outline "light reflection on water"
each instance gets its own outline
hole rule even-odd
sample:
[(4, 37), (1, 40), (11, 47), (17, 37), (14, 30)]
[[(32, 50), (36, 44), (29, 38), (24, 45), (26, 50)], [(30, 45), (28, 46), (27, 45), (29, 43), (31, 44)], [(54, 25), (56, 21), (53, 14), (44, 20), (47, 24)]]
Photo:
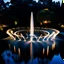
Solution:
[[(33, 44), (34, 45), (34, 51), (36, 51), (34, 53), (36, 52), (36, 53), (38, 53), (37, 55), (35, 54), (34, 56), (36, 55), (36, 57), (35, 58), (33, 58), (32, 62), (30, 61), (30, 59), (27, 58), (27, 56), (24, 56), (29, 60), (26, 61), (24, 59), (19, 61), (19, 59), (20, 58), (19, 56), (18, 53), (15, 53), (13, 51), (11, 51), (11, 45), (7, 45), (10, 46), (10, 50), (5, 50), (1, 55), (5, 62), (5, 64), (26, 64), (27, 63), (27, 64), (64, 64), (64, 61), (63, 60), (64, 57), (62, 57), (64, 53), (63, 47), (64, 48), (64, 43), (59, 41), (56, 42), (56, 47), (52, 50), (52, 47), (49, 47), (49, 49), (51, 48), (51, 51), (49, 50), (49, 53), (48, 56), (46, 56), (48, 54), (46, 53), (47, 48), (46, 47), (41, 50), (42, 44), (39, 43), (35, 43)], [(17, 45), (20, 45), (22, 48), (25, 48), (23, 50), (27, 52), (25, 49), (28, 49), (29, 48), (29, 45), (28, 44), (24, 44), (24, 42), (22, 43), (22, 45), (21, 45), (21, 41), (20, 44)], [(24, 53), (25, 54), (25, 52), (24, 52), (21, 50), (21, 57), (22, 57), (22, 53)], [(41, 56), (39, 53), (42, 53), (43, 56)], [(16, 45), (16, 43), (13, 46)], [(17, 51), (18, 47), (17, 48), (16, 51)], [(9, 43), (10, 44), (11, 42)], [(37, 44), (35, 45), (35, 44)], [(28, 52), (29, 53), (29, 51)], [(41, 52), (41, 51), (43, 51)], [(30, 55), (28, 54), (28, 55)], [(40, 55), (38, 56), (38, 55)], [(45, 45), (46, 46), (46, 45)], [(28, 47), (28, 48), (27, 48)], [(14, 49), (14, 48), (13, 48)], [(21, 49), (21, 48), (20, 48)], [(44, 50), (43, 50), (44, 49)], [(27, 53), (26, 53), (27, 54)], [(43, 57), (43, 58), (42, 58)]]
[(53, 60), (52, 58), (51, 62), (48, 63), (50, 64), (64, 64), (64, 62), (61, 57), (60, 54), (58, 55), (54, 55)]
[[(27, 64), (64, 64), (64, 61), (63, 61), (64, 60), (64, 41), (61, 41), (61, 40), (56, 40), (56, 41), (54, 41), (55, 43), (51, 46), (50, 44), (49, 47), (47, 47), (47, 44), (44, 42), (44, 43), (39, 43), (37, 42), (37, 43), (33, 43), (34, 50), (33, 50), (35, 54), (34, 55), (35, 57), (33, 58), (32, 62), (30, 61), (30, 59), (29, 59), (30, 57), (27, 56), (31, 56), (29, 55), (30, 53), (29, 53), (29, 46), (30, 46), (30, 44), (26, 44), (26, 43), (22, 42), (21, 41), (19, 42), (18, 41), (7, 41), (5, 42), (5, 41), (2, 41), (1, 46), (0, 47), (4, 44), (4, 45), (6, 45), (6, 48), (8, 44), (8, 48), (7, 48), (8, 50), (4, 49), (4, 51), (1, 53), (1, 55), (4, 61), (5, 61), (5, 64), (26, 64), (27, 63)], [(20, 47), (20, 53), (21, 53), (21, 56), (22, 58), (19, 57), (19, 51), (18, 51), (18, 48)], [(47, 48), (48, 48), (48, 53), (47, 53)], [(24, 56), (24, 58), (23, 58), (23, 55), (26, 55), (26, 56)], [(25, 57), (27, 60), (25, 60)], [(19, 59), (22, 59), (22, 60), (19, 60)], [(16, 51), (14, 52), (14, 50)], [(12, 44), (12, 43), (14, 43)], [(18, 46), (20, 46), (18, 47)], [(4, 42), (4, 43), (3, 43)], [(7, 42), (7, 43), (6, 42)], [(51, 42), (50, 42), (51, 43)], [(27, 50), (28, 50), (28, 51)], [(28, 54), (29, 53), (29, 54)]]
[[(41, 58), (37, 58), (33, 59), (32, 63), (30, 60), (26, 63), (29, 64), (40, 64), (44, 63), (45, 64), (45, 63), (49, 64), (64, 64), (64, 62), (61, 58), (60, 54), (56, 55), (55, 54), (51, 61), (47, 59), (42, 60)], [(11, 51), (7, 50), (6, 51), (2, 53), (2, 56), (5, 62), (5, 64), (15, 64), (17, 63), (13, 60), (18, 60), (18, 55), (12, 53)], [(25, 64), (25, 61), (21, 61), (23, 62), (20, 62), (20, 64)], [(18, 61), (17, 64), (19, 63)], [(49, 63), (47, 63), (47, 62), (48, 62)]]

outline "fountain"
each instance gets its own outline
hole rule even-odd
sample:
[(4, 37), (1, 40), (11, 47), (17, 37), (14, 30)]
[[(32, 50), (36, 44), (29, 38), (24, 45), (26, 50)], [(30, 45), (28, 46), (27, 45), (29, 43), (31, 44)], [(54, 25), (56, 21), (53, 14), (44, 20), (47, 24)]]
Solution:
[(34, 27), (33, 16), (33, 12), (31, 12), (31, 18), (30, 22), (31, 20), (30, 25), (30, 43), (31, 41), (30, 46), (30, 55), (32, 61), (33, 58), (33, 49), (32, 45), (34, 33)]
[[(27, 31), (29, 30), (27, 30), (23, 28), (24, 29), (20, 28), (14, 28), (16, 29), (11, 28), (13, 29), (9, 29), (5, 32), (9, 35), (10, 38), (8, 39), (15, 41), (15, 42), (18, 41), (18, 42), (21, 41), (21, 44), (23, 42), (27, 44), (30, 44), (30, 58), (32, 62), (32, 60), (34, 55), (33, 48), (33, 43), (41, 43), (39, 44), (44, 45), (44, 43), (48, 44), (46, 45), (47, 49), (47, 57), (49, 53), (49, 45), (52, 44), (52, 51), (54, 49), (56, 44), (55, 45), (55, 41), (54, 43), (56, 37), (60, 32), (58, 30), (51, 28), (42, 28), (42, 27), (38, 29), (35, 29), (34, 25), (33, 12), (31, 12), (30, 26), (29, 32)], [(21, 50), (19, 46), (18, 46), (17, 50), (18, 48), (18, 53), (20, 57), (21, 54)], [(41, 50), (43, 51), (42, 53), (44, 56), (45, 51), (45, 47)], [(14, 50), (16, 53), (16, 48), (14, 44)], [(11, 48), (11, 46), (9, 43), (9, 48)], [(26, 38), (26, 36), (27, 36), (27, 37)], [(36, 39), (36, 40), (35, 41), (35, 39)], [(18, 43), (17, 42), (17, 44), (18, 44)]]

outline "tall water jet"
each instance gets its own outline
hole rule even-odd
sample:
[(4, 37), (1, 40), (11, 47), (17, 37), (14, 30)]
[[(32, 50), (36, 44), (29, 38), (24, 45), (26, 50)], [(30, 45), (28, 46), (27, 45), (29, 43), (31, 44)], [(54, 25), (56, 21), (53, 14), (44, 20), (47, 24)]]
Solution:
[(32, 45), (34, 33), (34, 25), (33, 16), (33, 12), (31, 12), (31, 16), (30, 23), (30, 57), (32, 61), (33, 57), (33, 49)]
[(34, 25), (33, 16), (33, 12), (31, 12), (31, 16), (30, 23), (30, 41), (32, 42), (33, 41), (34, 31)]

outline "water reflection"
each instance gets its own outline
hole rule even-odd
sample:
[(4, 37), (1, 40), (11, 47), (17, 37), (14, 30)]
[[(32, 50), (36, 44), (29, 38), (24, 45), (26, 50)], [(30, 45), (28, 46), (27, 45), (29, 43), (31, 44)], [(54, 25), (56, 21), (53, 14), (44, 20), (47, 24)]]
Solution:
[(48, 63), (51, 64), (64, 64), (64, 62), (61, 57), (59, 53), (58, 55), (54, 55), (54, 56), (50, 62)]
[[(30, 64), (64, 64), (64, 60), (63, 62), (64, 56), (64, 41), (58, 40), (56, 40), (54, 44), (51, 46), (51, 45), (46, 47), (46, 44), (43, 45), (43, 44), (36, 42), (38, 43), (33, 43), (33, 48), (34, 56), (32, 57), (34, 57), (31, 63), (30, 58), (30, 51), (29, 47), (30, 49), (30, 44), (27, 44), (23, 42), (21, 44), (21, 41), (17, 42), (19, 41), (14, 41), (12, 45), (12, 41), (2, 41), (2, 44), (0, 46), (2, 50), (1, 51), (1, 58), (0, 56), (1, 60), (0, 62), (4, 63), (3, 62), (5, 63), (3, 64), (27, 64), (25, 63)], [(3, 44), (7, 46), (3, 47)], [(18, 42), (18, 46), (17, 44)]]

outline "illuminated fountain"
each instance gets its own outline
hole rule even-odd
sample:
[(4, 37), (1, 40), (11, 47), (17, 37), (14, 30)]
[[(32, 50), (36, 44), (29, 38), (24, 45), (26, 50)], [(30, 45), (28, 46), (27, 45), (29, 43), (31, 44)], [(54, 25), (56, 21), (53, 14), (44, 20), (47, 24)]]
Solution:
[[(12, 29), (8, 29), (6, 33), (9, 35), (9, 40), (18, 40), (18, 41), (23, 41), (28, 43), (30, 43), (31, 40), (32, 42), (39, 42), (42, 43), (43, 42), (53, 41), (60, 32), (58, 30), (52, 28), (42, 28), (42, 29), (36, 29), (34, 27), (32, 27), (32, 25), (30, 26), (30, 32), (28, 33), (27, 30), (24, 30), (25, 29), (21, 30), (20, 28), (19, 30), (14, 32), (13, 28)], [(27, 37), (24, 36), (24, 34), (22, 34), (22, 32), (26, 32), (26, 35)], [(39, 34), (38, 37), (35, 32), (37, 32), (37, 33)], [(5, 41), (7, 38), (5, 38)], [(33, 39), (35, 38), (36, 40)], [(32, 24), (33, 22), (31, 22)], [(18, 33), (20, 33), (19, 35)], [(28, 40), (27, 38), (29, 38)], [(42, 40), (40, 40), (41, 38)], [(38, 33), (41, 32), (41, 33)], [(30, 34), (30, 37), (29, 37)], [(43, 34), (45, 34), (43, 35)], [(24, 39), (22, 40), (22, 39)], [(33, 25), (34, 26), (34, 25)], [(35, 29), (35, 30), (34, 29)], [(30, 37), (31, 37), (31, 38)]]
[[(21, 41), (22, 43), (22, 41), (27, 44), (30, 44), (30, 57), (32, 61), (34, 55), (33, 50), (33, 45), (31, 44), (36, 43), (46, 43), (47, 45), (47, 57), (49, 53), (49, 45), (52, 44), (52, 51), (53, 50), (54, 50), (56, 43), (55, 45), (55, 40), (56, 36), (60, 33), (58, 30), (51, 28), (42, 28), (42, 27), (39, 29), (35, 29), (34, 24), (33, 16), (33, 12), (31, 12), (30, 26), (29, 31), (28, 33), (28, 30), (23, 28), (24, 29), (18, 28), (18, 31), (17, 29), (13, 29), (12, 27), (12, 29), (8, 29), (6, 33), (9, 35), (9, 39), (15, 41)], [(19, 46), (18, 51), (19, 57), (21, 54), (21, 50)], [(45, 52), (45, 48), (42, 49), (42, 54), (44, 55)], [(14, 50), (16, 53), (16, 48), (14, 45)], [(9, 49), (11, 45), (9, 43)], [(37, 35), (38, 35), (38, 36), (37, 37)], [(52, 42), (53, 42), (54, 43), (52, 43)]]
[(31, 11), (31, 18), (30, 22), (31, 20), (30, 25), (30, 43), (31, 41), (30, 46), (30, 53), (31, 61), (33, 58), (33, 50), (32, 52), (33, 48), (32, 50), (32, 45), (34, 33), (34, 26), (33, 17), (33, 13)]

